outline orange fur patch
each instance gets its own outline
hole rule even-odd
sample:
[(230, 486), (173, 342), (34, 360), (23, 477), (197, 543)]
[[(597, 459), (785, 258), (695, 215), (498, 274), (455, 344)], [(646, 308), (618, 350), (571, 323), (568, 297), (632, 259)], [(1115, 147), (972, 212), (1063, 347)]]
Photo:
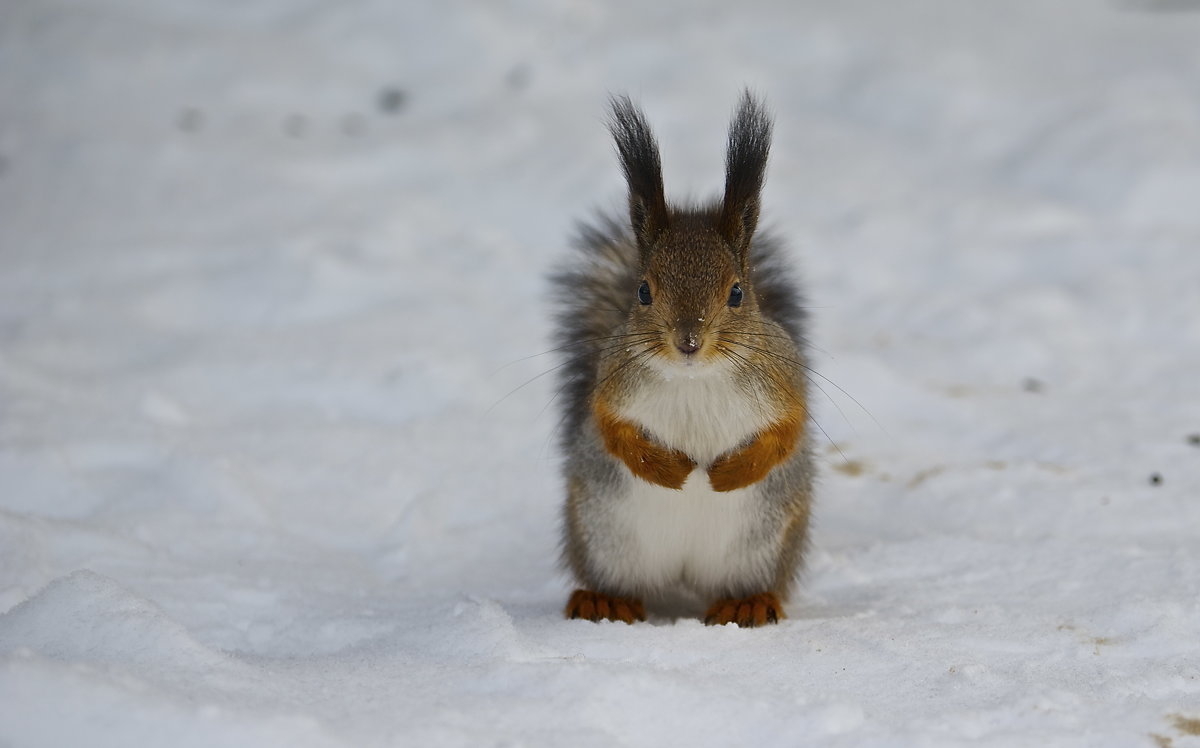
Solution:
[(766, 477), (770, 470), (790, 456), (796, 448), (804, 427), (803, 412), (791, 414), (788, 419), (773, 424), (762, 431), (747, 445), (717, 458), (708, 472), (712, 488), (719, 492), (731, 491), (754, 484)]
[(781, 603), (774, 593), (764, 592), (741, 599), (727, 599), (719, 600), (710, 607), (705, 617), (705, 624), (710, 625), (723, 625), (729, 623), (737, 623), (739, 627), (754, 627), (777, 622), (785, 617)]
[(598, 428), (608, 452), (619, 459), (637, 476), (651, 483), (674, 489), (681, 489), (688, 476), (695, 467), (695, 463), (685, 453), (656, 444), (636, 424), (619, 418), (599, 402), (594, 408)]
[(624, 598), (606, 595), (578, 588), (572, 595), (565, 610), (565, 616), (570, 619), (583, 619), (593, 621), (607, 620), (622, 621), (628, 624), (645, 620), (645, 614), (642, 602), (635, 598)]

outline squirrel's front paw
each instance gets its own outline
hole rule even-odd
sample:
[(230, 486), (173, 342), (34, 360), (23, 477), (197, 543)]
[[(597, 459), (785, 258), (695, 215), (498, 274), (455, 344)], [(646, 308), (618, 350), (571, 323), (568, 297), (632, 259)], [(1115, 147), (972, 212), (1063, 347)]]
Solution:
[(757, 483), (765, 478), (773, 468), (793, 454), (803, 427), (803, 419), (791, 418), (777, 423), (760, 432), (754, 439), (740, 448), (719, 457), (709, 469), (710, 482), (714, 490), (719, 492), (730, 491)]
[(681, 451), (668, 448), (655, 442), (637, 425), (614, 415), (611, 411), (598, 406), (596, 411), (597, 425), (608, 452), (623, 462), (634, 475), (648, 482), (674, 489), (680, 489), (696, 466), (690, 457)]
[(689, 476), (696, 466), (693, 460), (683, 452), (676, 450), (663, 450), (658, 454), (647, 458), (641, 464), (643, 471), (633, 471), (652, 483), (675, 489), (681, 489)]
[(634, 475), (648, 482), (676, 490), (681, 489), (696, 465), (690, 457), (680, 451), (654, 446), (648, 446), (643, 450), (634, 451), (621, 455), (624, 462)]
[(711, 486), (716, 492), (728, 492), (754, 484), (764, 478), (772, 466), (759, 461), (754, 451), (746, 450), (731, 453), (718, 458), (709, 469), (708, 473)]
[(565, 610), (565, 616), (570, 619), (583, 619), (593, 621), (607, 620), (622, 621), (628, 624), (645, 620), (645, 614), (642, 602), (635, 598), (624, 598), (606, 595), (578, 588), (572, 595)]

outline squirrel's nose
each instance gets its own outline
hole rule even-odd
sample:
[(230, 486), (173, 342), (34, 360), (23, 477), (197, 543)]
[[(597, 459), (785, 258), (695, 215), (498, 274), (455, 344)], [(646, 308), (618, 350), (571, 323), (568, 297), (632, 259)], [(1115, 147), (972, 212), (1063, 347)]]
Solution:
[(699, 348), (699, 335), (695, 332), (688, 332), (680, 337), (677, 341), (676, 345), (679, 351), (686, 355), (690, 355), (696, 352)]

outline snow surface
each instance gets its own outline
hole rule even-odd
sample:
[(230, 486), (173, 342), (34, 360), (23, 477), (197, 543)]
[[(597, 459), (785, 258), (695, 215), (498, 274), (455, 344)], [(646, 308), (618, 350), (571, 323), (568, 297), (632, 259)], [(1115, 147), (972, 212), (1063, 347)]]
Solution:
[[(1089, 2), (495, 2), (249, 2), (6, 0), (0, 5), (0, 746), (954, 745), (1200, 746), (1200, 444), (1200, 250), (1200, 7), (1185, 0)], [(552, 366), (546, 273), (561, 257), (574, 220), (622, 201), (621, 179), (601, 122), (607, 92), (628, 91), (643, 103), (662, 140), (668, 190), (679, 197), (717, 192), (727, 116), (745, 83), (767, 96), (778, 118), (764, 217), (788, 239), (807, 280), (822, 387), (823, 475), (806, 580), (780, 626), (748, 631), (659, 617), (637, 627), (561, 620), (569, 583), (556, 567), (559, 496)]]

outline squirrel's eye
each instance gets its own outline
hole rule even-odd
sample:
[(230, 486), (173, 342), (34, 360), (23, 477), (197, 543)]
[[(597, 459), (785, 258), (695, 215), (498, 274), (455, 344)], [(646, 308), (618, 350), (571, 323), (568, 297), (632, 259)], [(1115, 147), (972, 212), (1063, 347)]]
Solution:
[(650, 305), (652, 302), (651, 292), (647, 281), (642, 281), (642, 282), (638, 290), (638, 299), (641, 305)]
[(743, 292), (739, 283), (735, 283), (731, 289), (728, 301), (728, 306), (733, 307), (737, 307), (741, 305), (743, 298)]

